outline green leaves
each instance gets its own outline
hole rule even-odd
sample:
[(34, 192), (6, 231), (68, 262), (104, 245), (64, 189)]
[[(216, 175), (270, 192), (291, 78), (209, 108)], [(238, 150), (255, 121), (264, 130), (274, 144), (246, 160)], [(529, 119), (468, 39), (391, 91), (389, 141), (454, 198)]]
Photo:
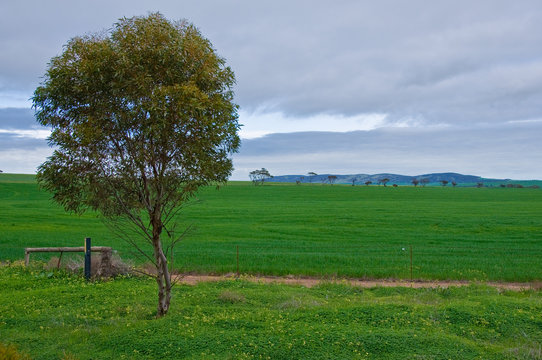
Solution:
[[(123, 199), (128, 207), (138, 207), (138, 199), (147, 196), (147, 202), (169, 202), (162, 194), (178, 194), (172, 197), (173, 203), (182, 197), (183, 188), (190, 192), (209, 181), (225, 181), (233, 168), (227, 156), (239, 148), (237, 104), (232, 103), (234, 75), (223, 59), (217, 56), (210, 43), (194, 26), (185, 21), (172, 23), (159, 14), (155, 13), (148, 16), (121, 19), (109, 33), (74, 38), (66, 44), (64, 52), (51, 60), (43, 84), (36, 89), (33, 100), (37, 121), (44, 125), (51, 126), (53, 131), (49, 141), (57, 150), (54, 156), (41, 166), (38, 178), (42, 186), (52, 192), (55, 200), (71, 211), (81, 211), (90, 208), (109, 214), (111, 203)], [(143, 177), (148, 180), (142, 185)], [(169, 189), (162, 189), (166, 183)]]

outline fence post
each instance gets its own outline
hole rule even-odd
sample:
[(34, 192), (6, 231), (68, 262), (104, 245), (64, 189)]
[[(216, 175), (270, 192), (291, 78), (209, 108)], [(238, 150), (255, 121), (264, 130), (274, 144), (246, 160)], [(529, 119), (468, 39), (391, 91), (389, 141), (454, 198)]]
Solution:
[(60, 268), (61, 260), (63, 253), (61, 250), (58, 260), (57, 265), (57, 269), (58, 269)]
[(236, 266), (237, 274), (237, 278), (239, 278), (239, 247), (240, 246), (236, 245)]
[(84, 275), (86, 280), (89, 280), (91, 276), (91, 238), (85, 238), (85, 254)]
[(412, 245), (410, 245), (410, 276), (411, 284), (413, 281), (413, 252)]
[(97, 274), (102, 277), (106, 277), (106, 278), (111, 276), (112, 264), (112, 249), (110, 248), (104, 248), (100, 253), (100, 265)]

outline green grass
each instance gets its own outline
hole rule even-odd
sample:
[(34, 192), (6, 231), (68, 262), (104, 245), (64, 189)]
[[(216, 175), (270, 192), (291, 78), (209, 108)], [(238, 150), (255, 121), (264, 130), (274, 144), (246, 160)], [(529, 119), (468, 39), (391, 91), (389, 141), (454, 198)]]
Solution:
[(383, 288), (361, 289), (345, 285), (325, 284), (309, 289), (298, 286), (259, 284), (236, 280), (213, 283), (201, 283), (197, 286), (177, 285), (173, 290), (173, 305), (166, 318), (154, 319), (156, 300), (156, 284), (148, 278), (122, 278), (105, 282), (86, 282), (79, 277), (31, 268), (0, 266), (0, 342), (14, 345), (35, 359), (58, 359), (64, 357), (87, 359), (315, 359), (539, 359), (542, 355), (542, 291), (504, 292), (485, 286), (442, 289)]
[[(530, 281), (542, 279), (540, 260), (542, 253), (542, 191), (535, 189), (469, 188), (434, 187), (418, 188), (411, 187), (347, 186), (275, 184), (255, 187), (249, 183), (233, 182), (217, 191), (214, 187), (202, 188), (197, 197), (199, 201), (184, 209), (180, 216), (181, 227), (193, 224), (196, 229), (178, 245), (173, 263), (178, 270), (206, 273), (236, 272), (237, 246), (239, 250), (239, 268), (242, 273), (279, 275), (293, 274), (332, 277), (410, 278), (410, 246), (413, 254), (413, 277), (419, 279), (445, 279)], [(68, 214), (49, 200), (50, 195), (39, 190), (32, 177), (0, 174), (0, 259), (22, 259), (25, 247), (50, 246), (82, 246), (84, 237), (92, 237), (94, 245), (113, 246), (124, 259), (132, 257), (129, 246), (113, 236), (94, 214), (88, 213), (81, 217)], [(31, 255), (37, 259), (47, 259), (48, 255)]]

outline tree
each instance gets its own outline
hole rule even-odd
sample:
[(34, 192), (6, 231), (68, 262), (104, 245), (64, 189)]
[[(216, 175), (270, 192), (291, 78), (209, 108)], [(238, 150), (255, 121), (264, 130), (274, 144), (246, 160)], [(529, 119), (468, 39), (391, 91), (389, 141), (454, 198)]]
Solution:
[(414, 179), (411, 181), (412, 183), (415, 187), (419, 184), (419, 180), (418, 179)]
[[(144, 17), (123, 18), (108, 32), (70, 39), (62, 54), (51, 59), (42, 84), (34, 92), (33, 103), (38, 123), (53, 128), (49, 141), (56, 151), (39, 167), (37, 178), (41, 186), (53, 194), (53, 199), (69, 211), (81, 213), (88, 209), (97, 210), (118, 233), (131, 243), (139, 254), (154, 265), (156, 274), (147, 274), (155, 278), (158, 286), (157, 317), (165, 315), (170, 307), (172, 280), (167, 258), (172, 262), (174, 245), (181, 239), (175, 231), (175, 218), (181, 206), (203, 185), (224, 183), (232, 171), (231, 154), (239, 148), (237, 105), (233, 103), (234, 74), (195, 26), (185, 21), (170, 22), (157, 12)], [(141, 236), (134, 238), (127, 227)]]
[(446, 180), (440, 180), (440, 181), (442, 185), (442, 186), (446, 186), (448, 183), (448, 181)]
[(352, 186), (355, 186), (356, 181), (358, 180), (357, 177), (353, 177), (355, 178), (352, 178)]
[(457, 186), (457, 182), (453, 181), (452, 182), (452, 186), (455, 187)]
[(422, 178), (420, 181), (420, 182), (424, 188), (430, 181), (429, 178)]
[(258, 170), (255, 170), (249, 173), (249, 176), (254, 185), (263, 185), (266, 179), (273, 178), (273, 177), (266, 168), (262, 168)]
[(337, 176), (333, 175), (329, 175), (328, 178), (328, 182), (331, 184), (329, 185), (333, 185), (337, 178)]
[(372, 181), (366, 181), (364, 184), (367, 186), (371, 185), (372, 183)]
[(381, 179), (378, 181), (384, 185), (385, 188), (387, 183), (388, 182), (391, 180), (388, 178), (382, 178), (384, 179)]
[(312, 183), (313, 178), (318, 175), (314, 172), (308, 172), (309, 180), (310, 183)]

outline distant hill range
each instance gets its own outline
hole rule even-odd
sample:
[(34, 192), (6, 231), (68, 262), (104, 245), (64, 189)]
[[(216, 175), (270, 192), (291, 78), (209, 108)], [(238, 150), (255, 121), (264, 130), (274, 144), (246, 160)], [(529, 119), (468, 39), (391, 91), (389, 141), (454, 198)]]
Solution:
[(434, 173), (411, 176), (387, 173), (375, 174), (356, 174), (348, 175), (325, 174), (319, 174), (311, 176), (307, 175), (285, 175), (275, 176), (271, 179), (265, 180), (268, 182), (287, 182), (294, 183), (299, 180), (302, 183), (327, 183), (330, 175), (333, 175), (337, 177), (335, 181), (336, 184), (352, 184), (354, 180), (355, 185), (362, 185), (370, 181), (373, 186), (381, 183), (382, 179), (390, 179), (387, 183), (389, 185), (395, 184), (400, 185), (412, 185), (412, 181), (416, 178), (419, 182), (423, 179), (427, 179), (427, 185), (441, 185), (443, 180), (448, 181), (448, 186), (452, 186), (453, 181), (460, 186), (476, 186), (481, 183), (484, 186), (496, 186), (514, 184), (525, 186), (541, 185), (542, 181), (538, 180), (520, 180), (483, 178), (479, 176), (458, 174), (460, 173)]

